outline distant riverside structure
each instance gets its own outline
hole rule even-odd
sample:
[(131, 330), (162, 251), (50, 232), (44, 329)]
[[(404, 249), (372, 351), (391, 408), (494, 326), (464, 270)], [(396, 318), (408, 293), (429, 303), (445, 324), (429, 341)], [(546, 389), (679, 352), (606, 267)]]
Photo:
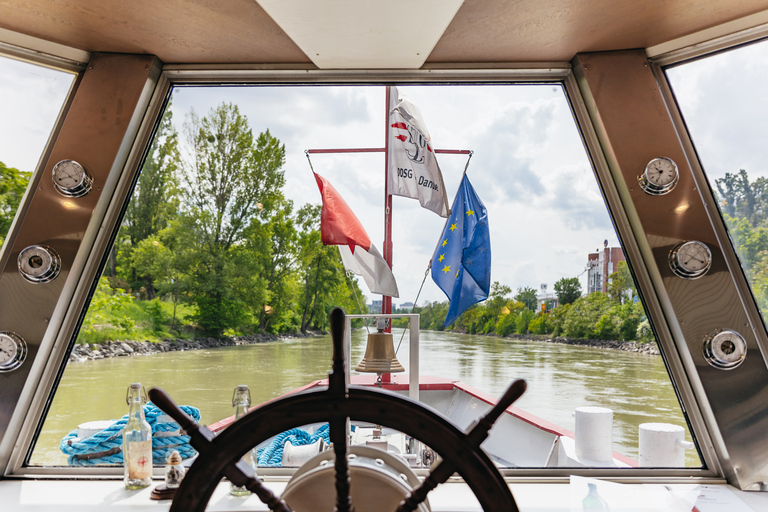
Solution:
[(603, 249), (597, 249), (597, 252), (588, 254), (587, 270), (588, 268), (588, 281), (587, 294), (598, 291), (607, 292), (609, 281), (608, 276), (616, 271), (617, 266), (620, 261), (625, 261), (625, 257), (623, 251), (620, 247), (608, 247), (608, 241), (605, 239)]
[(409, 310), (413, 308), (414, 304), (413, 302), (404, 302), (399, 305), (398, 308), (402, 310), (406, 309)]
[(557, 296), (554, 292), (547, 292), (547, 283), (542, 283), (540, 286), (540, 291), (537, 295), (537, 311), (541, 312), (545, 312), (550, 311), (558, 306), (559, 304)]
[(373, 300), (371, 304), (368, 305), (369, 309), (369, 313), (381, 313), (382, 309), (382, 300)]

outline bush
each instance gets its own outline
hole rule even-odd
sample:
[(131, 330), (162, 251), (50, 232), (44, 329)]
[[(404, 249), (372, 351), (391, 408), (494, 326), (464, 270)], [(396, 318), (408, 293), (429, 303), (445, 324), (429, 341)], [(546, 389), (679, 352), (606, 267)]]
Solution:
[(535, 314), (532, 310), (526, 309), (521, 312), (517, 319), (516, 326), (516, 330), (517, 334), (524, 334), (528, 331), (528, 327)]
[(538, 334), (546, 334), (550, 331), (548, 323), (549, 318), (549, 314), (539, 314), (529, 323), (528, 328), (531, 333)]
[(656, 341), (655, 335), (652, 329), (648, 320), (644, 318), (639, 324), (636, 333), (636, 339), (643, 343), (651, 343)]
[(502, 316), (496, 325), (496, 334), (503, 337), (513, 333), (516, 329), (517, 321), (517, 315), (509, 313)]
[(595, 292), (585, 297), (581, 297), (571, 304), (562, 327), (564, 336), (575, 338), (588, 339), (596, 336), (596, 327), (602, 316), (609, 312), (612, 303), (607, 294), (600, 292)]
[(158, 299), (152, 299), (154, 300), (143, 302), (149, 325), (149, 326), (153, 332), (158, 333), (163, 331), (167, 322), (170, 320), (165, 313)]

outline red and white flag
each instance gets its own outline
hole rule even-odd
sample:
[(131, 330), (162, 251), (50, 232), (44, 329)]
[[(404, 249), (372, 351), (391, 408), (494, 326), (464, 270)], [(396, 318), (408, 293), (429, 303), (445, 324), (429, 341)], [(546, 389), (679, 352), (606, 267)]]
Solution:
[(449, 217), (448, 201), (442, 176), (426, 126), (419, 110), (408, 98), (400, 94), (396, 87), (390, 87), (390, 109), (388, 123), (388, 156), (389, 166), (387, 174), (389, 194), (418, 199), (422, 207), (433, 211), (442, 217)]
[(372, 293), (381, 294), (393, 297), (399, 297), (399, 293), (394, 275), (386, 262), (371, 241), (362, 225), (346, 202), (329, 182), (318, 174), (314, 173), (322, 198), (323, 204), (321, 214), (321, 239), (324, 245), (338, 245), (344, 266), (346, 270), (362, 277)]

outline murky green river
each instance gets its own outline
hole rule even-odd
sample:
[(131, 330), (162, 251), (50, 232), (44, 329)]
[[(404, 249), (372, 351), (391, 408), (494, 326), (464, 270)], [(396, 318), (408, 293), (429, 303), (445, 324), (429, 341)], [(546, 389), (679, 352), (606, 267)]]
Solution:
[[(421, 374), (458, 379), (486, 393), (499, 396), (513, 379), (522, 378), (528, 380), (528, 391), (515, 405), (568, 430), (574, 431), (573, 409), (582, 406), (600, 406), (614, 409), (614, 449), (637, 460), (638, 425), (647, 422), (673, 423), (687, 427), (661, 357), (582, 347), (469, 335), (425, 331), (421, 333)], [(57, 449), (61, 438), (82, 423), (95, 420), (116, 419), (127, 413), (125, 398), (127, 386), (132, 382), (162, 387), (180, 404), (193, 405), (201, 410), (203, 424), (212, 423), (233, 413), (231, 402), (233, 388), (240, 383), (249, 385), (255, 405), (315, 380), (325, 378), (330, 368), (331, 342), (329, 336), (286, 340), (263, 344), (109, 359), (68, 364), (31, 459), (33, 465), (66, 465), (66, 457)], [(355, 330), (352, 337), (352, 361), (355, 366), (363, 356), (366, 330)], [(400, 362), (408, 369), (408, 337), (407, 333), (397, 354)], [(689, 450), (686, 464), (699, 466), (698, 455)], [(395, 331), (395, 346), (402, 332)]]

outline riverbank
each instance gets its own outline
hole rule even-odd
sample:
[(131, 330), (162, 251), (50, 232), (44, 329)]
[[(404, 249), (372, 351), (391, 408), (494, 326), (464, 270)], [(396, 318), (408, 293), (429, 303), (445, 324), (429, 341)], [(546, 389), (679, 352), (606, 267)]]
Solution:
[(549, 343), (583, 346), (594, 348), (607, 349), (652, 355), (660, 355), (656, 342), (650, 343), (643, 343), (635, 341), (604, 340), (586, 339), (578, 339), (562, 337), (553, 337), (545, 335), (536, 335), (528, 334), (524, 335), (514, 334), (509, 334), (506, 338), (537, 341)]
[[(80, 362), (115, 357), (122, 357), (136, 355), (148, 355), (158, 353), (206, 349), (242, 345), (248, 345), (302, 337), (314, 337), (322, 334), (309, 332), (305, 335), (289, 335), (279, 336), (272, 334), (261, 334), (249, 336), (239, 336), (224, 338), (197, 338), (192, 340), (180, 339), (168, 339), (155, 343), (147, 341), (110, 341), (100, 344), (76, 344), (69, 358), (69, 362)], [(591, 347), (652, 355), (660, 355), (656, 343), (641, 343), (634, 341), (579, 339), (529, 334), (524, 335), (509, 334), (505, 338)]]
[(291, 335), (279, 336), (272, 334), (260, 334), (248, 336), (236, 336), (224, 338), (196, 338), (192, 340), (182, 339), (167, 339), (157, 343), (128, 340), (124, 341), (108, 341), (101, 344), (75, 344), (69, 358), (69, 362), (82, 362), (88, 360), (97, 360), (107, 358), (140, 355), (148, 355), (158, 353), (206, 349), (242, 345), (248, 345), (271, 342), (286, 339), (305, 337), (313, 337), (318, 335), (309, 331), (306, 335)]

